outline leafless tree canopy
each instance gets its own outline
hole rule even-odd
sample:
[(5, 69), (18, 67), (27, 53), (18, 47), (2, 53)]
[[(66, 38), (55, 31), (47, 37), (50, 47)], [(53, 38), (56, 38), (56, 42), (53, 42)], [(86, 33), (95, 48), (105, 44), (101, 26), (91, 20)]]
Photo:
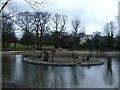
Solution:
[(60, 22), (60, 15), (59, 14), (55, 14), (52, 19), (55, 26), (54, 29), (55, 27), (55, 31), (58, 31)]
[(6, 0), (4, 4), (2, 6), (0, 10), (0, 14), (2, 12), (5, 7), (11, 0)]
[[(38, 9), (39, 11), (40, 9), (38, 5), (41, 5), (43, 2), (40, 3), (35, 1), (36, 0), (23, 0), (27, 3), (29, 3), (27, 4), (31, 6), (30, 7), (34, 10)], [(0, 13), (2, 13), (3, 9), (8, 5), (10, 1), (13, 1), (11, 0), (6, 0), (2, 5), (0, 9)], [(0, 2), (1, 4), (2, 2), (3, 1)]]
[(30, 31), (31, 30), (32, 32), (31, 28), (32, 30), (32, 22), (31, 17), (32, 19), (32, 14), (30, 12), (26, 11), (27, 12), (21, 12), (17, 15), (16, 19), (16, 23), (22, 28), (22, 31), (23, 29), (25, 33), (26, 31), (26, 33)]
[(77, 18), (73, 20), (72, 21), (73, 32), (75, 35), (76, 36), (77, 36), (79, 28), (80, 28), (81, 21)]
[(52, 26), (54, 26), (54, 30), (57, 31), (63, 32), (65, 30), (65, 26), (67, 22), (67, 16), (63, 15), (55, 14), (52, 19), (54, 25)]
[(67, 22), (67, 16), (63, 15), (61, 21), (61, 29), (60, 30), (61, 32), (65, 30), (65, 26)]
[(33, 15), (33, 19), (34, 25), (38, 31), (39, 29), (40, 32), (44, 32), (43, 28), (44, 29), (45, 29), (47, 24), (50, 20), (50, 16), (52, 15), (46, 12), (35, 12)]
[(115, 23), (111, 21), (111, 22), (106, 23), (105, 27), (104, 25), (104, 30), (106, 35), (109, 36), (113, 37), (116, 29)]
[[(34, 29), (35, 33), (36, 31), (37, 41), (39, 42), (39, 36), (41, 40), (40, 39), (41, 46), (41, 50), (42, 48), (42, 43), (43, 35), (48, 25), (49, 20), (50, 22), (50, 16), (52, 15), (46, 12), (35, 12), (33, 15)], [(39, 43), (38, 44), (38, 49), (39, 47)]]

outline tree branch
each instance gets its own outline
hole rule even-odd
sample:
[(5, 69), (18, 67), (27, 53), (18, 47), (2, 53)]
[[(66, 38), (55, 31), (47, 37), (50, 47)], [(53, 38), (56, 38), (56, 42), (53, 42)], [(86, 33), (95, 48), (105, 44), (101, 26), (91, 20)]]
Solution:
[(2, 12), (5, 7), (11, 0), (7, 0), (3, 5), (0, 10), (0, 14)]

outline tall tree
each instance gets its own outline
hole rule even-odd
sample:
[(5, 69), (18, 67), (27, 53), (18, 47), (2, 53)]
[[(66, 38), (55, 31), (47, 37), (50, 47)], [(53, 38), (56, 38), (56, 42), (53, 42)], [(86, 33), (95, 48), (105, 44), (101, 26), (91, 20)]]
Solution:
[[(13, 22), (12, 22), (6, 18), (2, 18), (2, 37), (3, 47), (4, 47), (6, 42), (7, 44), (11, 43), (16, 43), (17, 39), (15, 35), (15, 32), (13, 26)], [(9, 15), (8, 14), (4, 12), (3, 14), (2, 12), (2, 16), (8, 17), (9, 19)], [(16, 45), (17, 44), (15, 44), (15, 45)]]
[(60, 32), (65, 32), (65, 28), (67, 23), (67, 16), (63, 15), (61, 17), (61, 23)]
[(23, 12), (18, 13), (17, 18), (16, 16), (16, 21), (17, 23), (23, 31), (27, 33), (27, 32), (32, 31), (32, 25), (33, 27), (32, 21), (31, 17), (32, 19), (32, 13), (31, 13), (27, 11)]
[(73, 33), (73, 37), (74, 35), (75, 43), (74, 41), (75, 44), (79, 42), (79, 38), (78, 35), (81, 23), (81, 22), (78, 18), (74, 18), (76, 19), (72, 20)]
[(61, 20), (60, 22), (61, 18), (60, 20), (60, 15), (59, 14), (55, 14), (52, 19), (53, 21), (54, 26), (54, 30), (57, 31), (59, 30), (60, 24)]
[(53, 31), (52, 35), (54, 43), (55, 48), (56, 47), (61, 46), (60, 44), (62, 44), (63, 40), (63, 38), (62, 38), (65, 32), (65, 28), (67, 21), (67, 16), (63, 15), (55, 14), (54, 15), (52, 19), (53, 23), (52, 23), (54, 31)]
[(73, 34), (74, 32), (75, 37), (77, 37), (77, 33), (78, 34), (81, 22), (77, 17), (76, 19), (72, 20)]
[(111, 48), (112, 45), (113, 47), (113, 38), (115, 33), (116, 27), (115, 23), (112, 21), (111, 21), (107, 23), (106, 24), (104, 27), (104, 31), (107, 37), (107, 40), (109, 48)]
[[(27, 11), (23, 12), (18, 13), (17, 18), (16, 16), (17, 23), (23, 32), (23, 35), (22, 40), (23, 44), (28, 44), (27, 45), (28, 48), (30, 46), (28, 45), (32, 42), (29, 36), (32, 36), (29, 34), (33, 32), (32, 31), (33, 27), (32, 29), (33, 25), (31, 18), (32, 18), (32, 13), (31, 13)], [(24, 40), (25, 40), (25, 41), (24, 42)], [(26, 42), (27, 43), (25, 43), (25, 42)]]
[(42, 49), (43, 41), (43, 35), (46, 30), (48, 30), (48, 23), (50, 20), (50, 16), (52, 15), (46, 12), (35, 12), (33, 16), (34, 27), (35, 33), (36, 31), (37, 43), (37, 47), (39, 50), (39, 43), (40, 45), (40, 49)]

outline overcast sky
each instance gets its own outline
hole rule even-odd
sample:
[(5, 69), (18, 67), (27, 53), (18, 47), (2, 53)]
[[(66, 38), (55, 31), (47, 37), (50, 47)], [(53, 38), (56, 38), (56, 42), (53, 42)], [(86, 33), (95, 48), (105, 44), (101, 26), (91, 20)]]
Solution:
[[(71, 24), (70, 20), (76, 18), (76, 17), (80, 19), (81, 20), (81, 24), (83, 27), (84, 25), (86, 29), (86, 33), (89, 34), (90, 34), (95, 31), (99, 31), (103, 33), (103, 27), (106, 23), (107, 22), (111, 21), (115, 21), (116, 17), (118, 13), (118, 1), (120, 0), (34, 0), (39, 2), (43, 1), (46, 3), (44, 3), (40, 6), (41, 10), (50, 12), (51, 13), (58, 13), (63, 15), (67, 15), (69, 20), (68, 21), (67, 27), (67, 31), (71, 31), (72, 30), (71, 25)], [(17, 4), (21, 9), (22, 10), (32, 10), (28, 4), (25, 3), (27, 2), (21, 2), (24, 0), (12, 0), (18, 3)]]

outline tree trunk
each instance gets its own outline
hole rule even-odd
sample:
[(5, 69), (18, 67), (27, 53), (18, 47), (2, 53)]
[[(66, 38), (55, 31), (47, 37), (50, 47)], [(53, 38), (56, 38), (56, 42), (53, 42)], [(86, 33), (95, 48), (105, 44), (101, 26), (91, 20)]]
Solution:
[(27, 49), (29, 49), (29, 45), (27, 45)]
[(16, 43), (14, 43), (14, 47), (16, 51)]
[(43, 28), (41, 28), (40, 32), (41, 30), (41, 37), (40, 40), (41, 38), (40, 49), (42, 49), (43, 41)]
[(37, 42), (37, 49), (39, 49), (39, 30), (38, 32), (39, 28), (37, 25), (37, 31), (36, 29), (37, 35), (37, 40), (36, 38)]
[(5, 47), (5, 43), (3, 41), (2, 45), (3, 49)]
[(39, 49), (39, 44), (37, 44), (37, 49)]
[(108, 36), (108, 45), (109, 49), (111, 49), (113, 45), (113, 37), (112, 36)]

